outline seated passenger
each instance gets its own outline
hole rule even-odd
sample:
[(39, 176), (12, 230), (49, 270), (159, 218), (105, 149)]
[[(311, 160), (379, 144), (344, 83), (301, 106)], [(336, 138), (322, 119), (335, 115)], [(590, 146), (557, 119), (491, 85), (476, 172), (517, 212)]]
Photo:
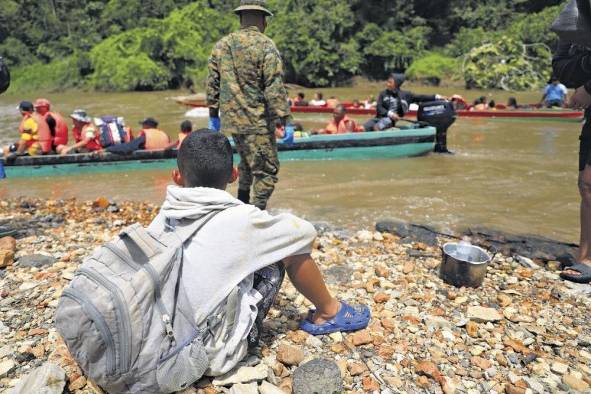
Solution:
[(564, 85), (560, 83), (559, 79), (555, 77), (552, 77), (549, 84), (545, 88), (541, 103), (547, 108), (558, 107), (564, 107), (564, 105), (567, 101), (568, 89)]
[(351, 108), (355, 109), (359, 109), (363, 108), (363, 106), (360, 102), (360, 101), (356, 99), (352, 102), (351, 107)]
[(364, 128), (361, 126), (357, 125), (357, 123), (346, 115), (346, 110), (343, 104), (339, 104), (334, 110), (333, 114), (333, 118), (326, 127), (325, 129), (317, 131), (313, 134), (341, 134), (363, 132)]
[(68, 125), (64, 118), (59, 113), (51, 111), (51, 103), (46, 99), (36, 99), (34, 106), (35, 111), (45, 119), (50, 129), (52, 140), (52, 152), (57, 152), (57, 147), (61, 145), (68, 145), (68, 138), (69, 130)]
[(376, 112), (376, 118), (366, 122), (364, 126), (366, 131), (380, 131), (395, 127), (396, 123), (409, 111), (409, 107), (411, 103), (427, 102), (441, 99), (444, 97), (437, 95), (415, 95), (414, 93), (400, 90), (401, 87), (405, 80), (404, 74), (392, 74), (389, 78), (386, 84), (386, 89), (379, 95)]
[(326, 106), (329, 108), (336, 108), (336, 106), (340, 104), (340, 102), (335, 96), (331, 96), (331, 98), (326, 101)]
[(73, 122), (74, 126), (72, 129), (73, 137), (74, 135), (75, 144), (71, 146), (61, 145), (57, 146), (57, 151), (60, 155), (64, 155), (76, 153), (88, 153), (98, 151), (102, 149), (102, 147), (98, 130), (92, 123), (92, 118), (88, 115), (86, 111), (82, 109), (77, 109), (70, 116)]
[(193, 129), (193, 126), (191, 122), (192, 121), (186, 120), (181, 123), (180, 128), (180, 132), (178, 135), (178, 139), (176, 145), (178, 149), (182, 143), (187, 136), (189, 136)]
[(486, 97), (482, 96), (475, 100), (473, 105), (471, 109), (469, 110), (474, 111), (484, 111), (488, 109), (488, 101)]
[(364, 108), (367, 109), (371, 109), (376, 108), (377, 104), (374, 97), (373, 96), (369, 96), (364, 102)]
[(309, 101), (305, 100), (305, 95), (303, 92), (299, 92), (297, 95), (297, 97), (293, 99), (293, 106), (299, 106), (297, 107), (304, 106), (308, 106), (308, 102)]
[(34, 156), (51, 153), (51, 133), (48, 124), (42, 116), (34, 112), (34, 108), (32, 102), (24, 101), (20, 103), (18, 108), (21, 114), (22, 118), (19, 128), (20, 137), (18, 142), (7, 147), (3, 148), (3, 155), (7, 156), (14, 155), (27, 155)]
[(519, 106), (517, 101), (515, 97), (509, 97), (507, 104), (507, 109), (512, 110), (516, 110), (522, 107), (520, 106)]
[(148, 117), (140, 123), (142, 127), (138, 137), (127, 143), (112, 146), (105, 149), (106, 152), (120, 154), (129, 154), (138, 150), (165, 150), (171, 146), (170, 139), (166, 133), (158, 128), (158, 122), (153, 118)]
[(328, 104), (327, 103), (323, 98), (323, 94), (320, 92), (319, 92), (315, 94), (315, 98), (309, 102), (310, 107), (311, 106), (320, 107), (324, 107)]
[(491, 100), (488, 105), (488, 108), (486, 109), (492, 110), (496, 110), (496, 102), (493, 100)]
[(455, 110), (465, 110), (469, 108), (468, 104), (464, 98), (462, 96), (458, 95), (454, 95), (451, 97), (451, 101), (453, 105)]

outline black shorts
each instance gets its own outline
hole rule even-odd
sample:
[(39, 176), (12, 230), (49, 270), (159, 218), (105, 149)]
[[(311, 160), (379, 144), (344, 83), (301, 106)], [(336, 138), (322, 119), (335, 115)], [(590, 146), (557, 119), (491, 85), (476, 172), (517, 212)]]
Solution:
[(584, 125), (580, 138), (579, 164), (579, 171), (583, 171), (587, 165), (591, 165), (591, 122), (587, 121)]

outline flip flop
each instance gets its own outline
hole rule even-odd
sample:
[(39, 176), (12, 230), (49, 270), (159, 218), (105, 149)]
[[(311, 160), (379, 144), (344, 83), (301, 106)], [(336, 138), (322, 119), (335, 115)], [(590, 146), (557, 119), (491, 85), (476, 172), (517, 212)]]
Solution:
[(566, 268), (566, 270), (576, 272), (580, 274), (572, 274), (564, 272), (560, 274), (561, 278), (575, 283), (586, 284), (591, 283), (591, 266), (579, 263), (572, 266)]
[(341, 301), (341, 308), (334, 318), (322, 324), (315, 324), (310, 321), (312, 314), (309, 314), (307, 318), (300, 323), (299, 328), (304, 331), (312, 335), (324, 335), (339, 332), (348, 332), (360, 330), (366, 328), (370, 322), (371, 316), (369, 308), (364, 305), (359, 305), (351, 306)]

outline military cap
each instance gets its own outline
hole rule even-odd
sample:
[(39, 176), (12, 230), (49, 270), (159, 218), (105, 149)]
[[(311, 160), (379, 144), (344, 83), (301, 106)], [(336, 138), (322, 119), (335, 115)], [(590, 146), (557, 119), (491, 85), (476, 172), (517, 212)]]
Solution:
[(243, 11), (260, 11), (264, 13), (268, 16), (274, 16), (266, 7), (266, 0), (241, 0), (239, 7), (234, 10), (235, 13), (239, 14)]

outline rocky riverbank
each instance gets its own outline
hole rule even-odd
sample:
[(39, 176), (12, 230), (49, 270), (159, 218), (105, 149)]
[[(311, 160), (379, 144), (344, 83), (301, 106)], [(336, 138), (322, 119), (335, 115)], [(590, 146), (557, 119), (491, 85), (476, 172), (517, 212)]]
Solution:
[[(517, 393), (590, 392), (591, 379), (591, 287), (569, 284), (560, 280), (556, 272), (559, 256), (553, 255), (542, 263), (505, 253), (491, 265), (483, 287), (478, 289), (457, 289), (444, 284), (437, 275), (441, 252), (435, 244), (382, 226), (380, 230), (397, 233), (366, 231), (350, 234), (324, 229), (317, 241), (314, 256), (322, 268), (332, 291), (346, 302), (370, 304), (374, 318), (368, 329), (354, 334), (314, 337), (297, 330), (297, 321), (309, 306), (287, 281), (267, 323), (262, 347), (232, 374), (212, 381), (206, 379), (187, 391), (212, 394), (216, 392), (250, 393), (311, 392), (321, 387), (348, 392)], [(96, 393), (101, 391), (84, 377), (55, 331), (53, 317), (61, 292), (73, 277), (80, 262), (94, 247), (111, 239), (122, 227), (138, 221), (147, 225), (157, 211), (157, 207), (139, 203), (112, 204), (102, 198), (94, 202), (29, 200), (0, 201), (0, 234), (13, 236), (0, 241), (0, 393), (15, 387), (31, 387), (40, 381), (49, 383), (48, 392), (55, 392)]]

